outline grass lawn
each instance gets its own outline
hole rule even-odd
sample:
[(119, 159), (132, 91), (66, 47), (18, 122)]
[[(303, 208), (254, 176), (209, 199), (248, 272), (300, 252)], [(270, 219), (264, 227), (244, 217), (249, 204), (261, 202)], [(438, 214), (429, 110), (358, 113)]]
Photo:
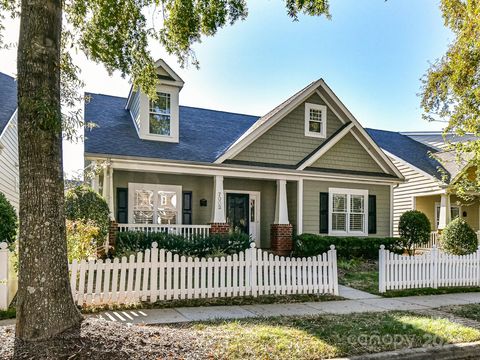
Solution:
[(480, 322), (480, 304), (470, 304), (466, 305), (450, 306), (440, 308), (440, 310), (445, 311), (457, 316), (467, 318), (476, 321)]
[(217, 321), (179, 325), (174, 325), (195, 332), (198, 341), (211, 349), (213, 358), (244, 359), (250, 358), (269, 359), (316, 359), (356, 355), (401, 349), (453, 343), (476, 341), (480, 340), (480, 331), (445, 319), (426, 316), (405, 312), (392, 312), (390, 313), (373, 313), (342, 315), (331, 315), (292, 317), (279, 317), (255, 319), (246, 319), (231, 321)]
[(412, 289), (400, 290), (390, 290), (382, 294), (379, 293), (378, 278), (378, 262), (356, 259), (351, 260), (338, 260), (338, 278), (340, 284), (385, 297), (396, 297), (420, 295), (430, 295), (467, 292), (480, 292), (480, 287), (454, 287), (433, 289), (433, 288)]

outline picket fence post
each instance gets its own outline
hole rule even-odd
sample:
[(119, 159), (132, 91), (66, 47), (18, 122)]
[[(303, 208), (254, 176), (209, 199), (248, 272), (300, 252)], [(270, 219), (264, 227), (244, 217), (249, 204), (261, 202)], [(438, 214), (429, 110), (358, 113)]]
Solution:
[(248, 270), (250, 274), (249, 278), (250, 280), (250, 292), (252, 296), (256, 297), (258, 296), (257, 275), (257, 253), (256, 249), (255, 244), (256, 243), (252, 242), (249, 249), (247, 249), (248, 253)]
[(5, 241), (0, 244), (0, 310), (7, 310), (9, 303), (8, 304), (9, 296), (8, 292), (9, 286), (8, 282), (9, 276), (8, 272), (9, 262), (9, 252), (8, 245)]
[(332, 276), (331, 281), (332, 279), (332, 288), (334, 295), (339, 296), (338, 281), (337, 258), (337, 250), (336, 250), (334, 245), (331, 245), (330, 248), (329, 255), (329, 259), (328, 259), (330, 266)]
[(438, 288), (439, 278), (439, 268), (440, 270), (439, 261), (439, 253), (437, 248), (435, 244), (431, 251), (430, 256), (431, 254), (432, 269), (431, 273), (433, 278), (432, 281), (432, 285), (434, 289)]
[(477, 271), (476, 278), (477, 282), (477, 286), (480, 286), (480, 245), (479, 245), (476, 252), (476, 259)]
[(379, 252), (379, 292), (382, 293), (386, 292), (385, 275), (386, 271), (385, 256), (385, 246), (381, 244)]

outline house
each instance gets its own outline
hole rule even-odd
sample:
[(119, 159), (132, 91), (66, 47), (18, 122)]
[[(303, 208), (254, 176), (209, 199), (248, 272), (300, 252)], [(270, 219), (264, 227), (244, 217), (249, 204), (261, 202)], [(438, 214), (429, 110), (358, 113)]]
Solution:
[(0, 72), (0, 192), (4, 194), (9, 202), (13, 205), (18, 213), (19, 205), (19, 181), (18, 158), (17, 116), (17, 86), (15, 78)]
[(100, 169), (92, 179), (92, 185), (106, 197), (112, 216), (120, 225), (120, 229), (165, 229), (169, 231), (224, 233), (232, 229), (248, 233), (260, 247), (282, 252), (290, 250), (292, 233), (316, 233), (347, 236), (390, 236), (393, 231), (391, 225), (393, 188), (404, 180), (400, 172), (340, 100), (322, 79), (313, 82), (261, 117), (179, 105), (184, 82), (163, 60), (157, 63), (158, 83), (158, 98), (152, 102), (144, 93), (132, 89), (126, 98), (88, 93), (85, 108), (85, 120), (97, 124), (92, 130), (85, 130), (85, 161), (88, 168)]
[(453, 184), (460, 179), (463, 174), (474, 172), (475, 166), (465, 159), (459, 164), (456, 160), (454, 151), (445, 150), (447, 143), (476, 140), (473, 135), (457, 136), (450, 133), (445, 140), (441, 132), (395, 132), (371, 129), (366, 129), (369, 134), (388, 156), (405, 177), (406, 181), (395, 186), (393, 192), (394, 196), (393, 207), (394, 235), (398, 235), (398, 224), (400, 217), (405, 211), (416, 209), (426, 214), (431, 223), (434, 234), (445, 227), (451, 220), (457, 217), (463, 217), (476, 232), (480, 229), (480, 206), (479, 197), (475, 196), (472, 200), (467, 201), (457, 196), (452, 188)]

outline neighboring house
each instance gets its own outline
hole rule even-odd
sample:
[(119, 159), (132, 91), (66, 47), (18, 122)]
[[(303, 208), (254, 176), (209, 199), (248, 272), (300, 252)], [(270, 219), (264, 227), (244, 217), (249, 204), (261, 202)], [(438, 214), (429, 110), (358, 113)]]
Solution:
[(126, 98), (90, 93), (85, 105), (85, 120), (98, 125), (85, 133), (85, 160), (88, 168), (103, 168), (92, 181), (93, 186), (105, 195), (112, 214), (122, 229), (144, 226), (194, 232), (208, 229), (213, 233), (221, 233), (233, 228), (250, 234), (259, 246), (280, 252), (291, 245), (292, 228), (295, 233), (310, 233), (351, 236), (390, 236), (392, 232), (392, 190), (404, 177), (322, 79), (313, 82), (261, 117), (183, 106), (179, 105), (180, 91), (185, 83), (164, 61), (158, 60), (158, 99), (153, 103), (146, 95), (132, 89)]
[[(454, 151), (445, 151), (446, 143), (441, 132), (395, 132), (371, 129), (366, 130), (386, 153), (407, 180), (394, 188), (394, 211), (393, 215), (394, 227), (394, 234), (398, 235), (398, 224), (400, 217), (405, 211), (415, 209), (419, 210), (426, 214), (432, 225), (432, 232), (443, 228), (454, 218), (462, 216), (477, 232), (480, 228), (480, 214), (479, 209), (480, 203), (477, 195), (472, 201), (466, 201), (455, 195), (452, 186), (462, 175), (474, 171), (474, 166), (465, 159), (460, 164), (456, 161)], [(462, 137), (458, 137), (452, 134), (447, 136), (447, 141), (453, 143), (461, 141), (467, 141), (476, 139), (471, 135), (466, 135)]]
[(18, 148), (17, 125), (17, 84), (14, 78), (3, 73), (0, 73), (0, 190), (7, 198), (18, 212), (19, 206), (19, 184), (18, 161)]

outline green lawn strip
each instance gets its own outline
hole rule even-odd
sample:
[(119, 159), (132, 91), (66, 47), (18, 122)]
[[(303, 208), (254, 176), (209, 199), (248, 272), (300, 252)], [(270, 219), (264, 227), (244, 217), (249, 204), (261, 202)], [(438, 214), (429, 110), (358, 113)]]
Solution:
[(356, 259), (352, 260), (339, 260), (338, 264), (339, 274), (339, 283), (343, 285), (347, 286), (373, 294), (380, 295), (384, 297), (398, 297), (422, 295), (434, 295), (455, 293), (476, 292), (480, 292), (480, 287), (446, 287), (434, 289), (435, 288), (425, 288), (398, 290), (389, 290), (384, 294), (379, 293), (378, 278), (378, 266), (376, 262)]
[(314, 359), (347, 356), (451, 343), (469, 342), (480, 340), (480, 331), (448, 320), (405, 312), (392, 312), (388, 313), (369, 313), (359, 314), (258, 318), (229, 321), (216, 321), (176, 325), (197, 332), (197, 338), (212, 349), (214, 358), (242, 359), (250, 358), (273, 359)]
[(16, 314), (16, 310), (14, 308), (10, 308), (6, 310), (0, 310), (0, 320), (3, 320), (15, 318)]
[(459, 305), (443, 307), (438, 310), (440, 310), (451, 313), (456, 316), (457, 316), (469, 319), (480, 322), (480, 304), (469, 304), (467, 305)]
[(288, 303), (318, 302), (338, 300), (344, 300), (340, 297), (326, 294), (322, 295), (308, 294), (293, 294), (289, 295), (262, 295), (255, 297), (251, 296), (239, 297), (211, 298), (205, 299), (183, 299), (164, 301), (158, 301), (154, 303), (144, 302), (128, 304), (116, 305), (86, 306), (82, 308), (82, 313), (96, 313), (102, 311), (124, 310), (135, 309), (156, 309), (182, 307), (217, 306), (225, 306), (261, 304)]

